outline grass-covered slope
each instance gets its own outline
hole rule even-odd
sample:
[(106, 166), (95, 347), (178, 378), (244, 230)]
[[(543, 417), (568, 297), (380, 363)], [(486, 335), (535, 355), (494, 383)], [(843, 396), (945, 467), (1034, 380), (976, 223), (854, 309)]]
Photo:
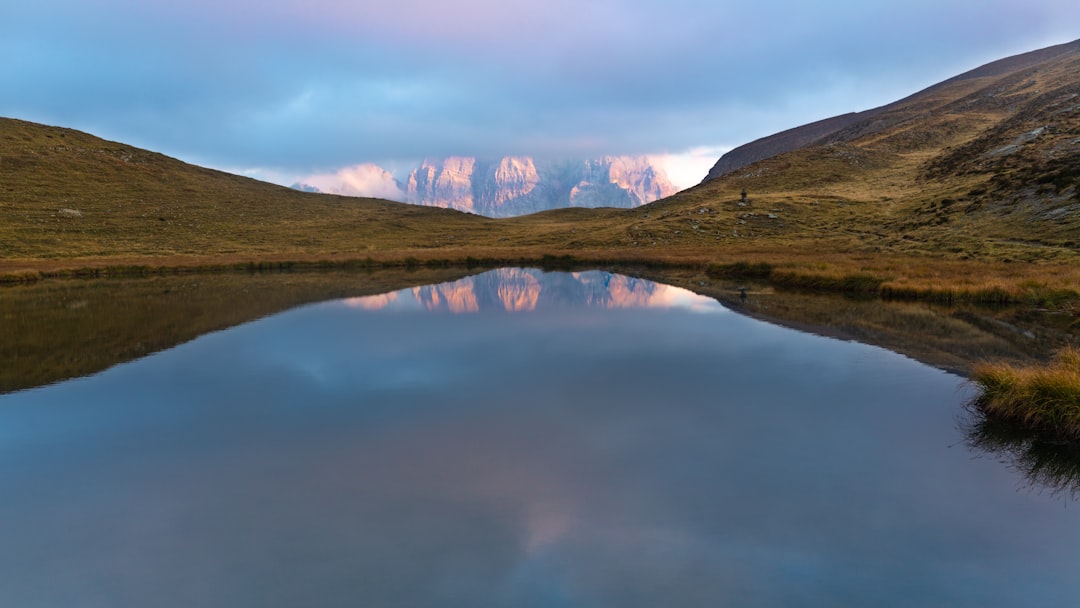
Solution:
[(751, 204), (735, 212), (746, 223), (726, 226), (725, 238), (812, 238), (865, 251), (1005, 260), (1075, 260), (1080, 230), (1080, 41), (995, 62), (878, 110), (807, 145), (740, 168), (669, 199), (662, 207), (668, 212), (724, 201), (737, 201), (742, 188), (749, 190)]
[(843, 286), (843, 275), (871, 276), (873, 284), (901, 296), (910, 288), (948, 293), (958, 286), (992, 295), (1000, 280), (1010, 293), (1031, 292), (1039, 302), (1056, 293), (1076, 293), (1080, 282), (1080, 188), (1080, 42), (998, 61), (870, 113), (840, 121), (813, 142), (754, 163), (668, 198), (636, 209), (565, 209), (500, 220), (386, 201), (304, 193), (186, 164), (154, 153), (65, 129), (0, 118), (0, 278), (25, 269), (136, 264), (176, 266), (251, 261), (372, 259), (379, 261), (486, 259), (507, 262), (571, 255), (589, 261), (716, 264), (768, 262), (772, 277), (812, 286), (801, 275), (818, 275)]
[(230, 174), (190, 165), (160, 154), (108, 141), (78, 131), (0, 118), (0, 259), (191, 255), (345, 253), (356, 255), (375, 249), (422, 247), (436, 239), (469, 230), (483, 230), (489, 223), (482, 218), (446, 210), (411, 206), (387, 201), (304, 193)]

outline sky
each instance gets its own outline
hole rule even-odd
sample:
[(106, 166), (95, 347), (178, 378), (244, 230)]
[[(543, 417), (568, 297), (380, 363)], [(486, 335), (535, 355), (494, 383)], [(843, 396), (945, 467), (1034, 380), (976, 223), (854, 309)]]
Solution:
[(68, 127), (204, 165), (282, 183), (372, 162), (396, 171), (424, 158), (449, 156), (585, 158), (606, 155), (650, 155), (662, 162), (680, 188), (697, 183), (723, 151), (772, 133), (826, 117), (885, 104), (964, 71), (1002, 57), (1080, 38), (1080, 4), (1074, 0), (848, 0), (805, 2), (786, 0), (455, 0), (183, 0), (0, 0), (0, 115)]

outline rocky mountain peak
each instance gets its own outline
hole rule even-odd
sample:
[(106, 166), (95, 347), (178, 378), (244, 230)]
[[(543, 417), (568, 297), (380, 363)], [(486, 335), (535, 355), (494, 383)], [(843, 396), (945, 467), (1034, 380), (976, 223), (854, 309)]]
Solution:
[(510, 201), (528, 196), (535, 190), (540, 182), (540, 178), (533, 159), (528, 157), (505, 157), (491, 167), (487, 181), (481, 185), (485, 208), (498, 209)]
[(476, 159), (469, 157), (449, 157), (445, 159), (425, 159), (418, 168), (414, 169), (410, 174), (405, 187), (405, 202), (440, 207), (457, 209), (463, 211), (474, 212), (475, 205), (472, 189), (472, 180)]
[(655, 165), (646, 157), (628, 157), (612, 156), (589, 160), (541, 161), (525, 156), (509, 156), (494, 160), (454, 156), (426, 159), (410, 172), (404, 184), (398, 183), (389, 172), (370, 164), (343, 169), (335, 174), (309, 178), (293, 187), (316, 187), (319, 191), (358, 196), (375, 196), (421, 205), (448, 208), (494, 217), (506, 217), (565, 207), (636, 207), (674, 194), (676, 190), (662, 169)]

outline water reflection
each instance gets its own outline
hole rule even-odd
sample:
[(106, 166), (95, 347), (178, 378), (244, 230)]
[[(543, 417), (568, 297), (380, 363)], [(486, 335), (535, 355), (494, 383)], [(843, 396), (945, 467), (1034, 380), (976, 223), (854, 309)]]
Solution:
[(833, 296), (756, 291), (744, 302), (737, 295), (736, 286), (713, 285), (705, 275), (690, 278), (669, 270), (658, 284), (609, 273), (542, 274), (533, 270), (504, 270), (457, 282), (468, 270), (426, 268), (410, 271), (299, 273), (294, 274), (158, 276), (138, 279), (44, 281), (36, 285), (0, 288), (0, 394), (93, 373), (171, 347), (208, 333), (307, 303), (347, 297), (353, 306), (377, 309), (396, 305), (398, 310), (522, 310), (535, 306), (538, 311), (563, 309), (574, 302), (593, 302), (604, 307), (646, 303), (652, 306), (689, 306), (704, 310), (723, 311), (713, 300), (662, 285), (671, 281), (717, 299), (738, 312), (803, 329), (879, 345), (935, 366), (962, 374), (972, 363), (990, 358), (1022, 364), (1046, 358), (1059, 346), (1077, 341), (1077, 328), (1067, 315), (1047, 315), (1021, 309), (970, 310), (933, 308), (911, 303), (855, 301)]
[(1050, 440), (1010, 423), (988, 418), (972, 402), (968, 406), (966, 417), (962, 422), (968, 445), (974, 450), (993, 457), (1020, 473), (1030, 488), (1068, 496), (1074, 499), (1080, 496), (1080, 444)]
[(0, 287), (0, 394), (89, 374), (178, 345), (204, 334), (312, 302), (357, 295), (382, 293), (423, 283), (436, 283), (460, 278), (467, 271), (455, 269), (422, 269), (414, 271), (338, 272), (282, 274), (221, 274), (162, 276), (132, 279), (45, 281), (33, 285)]
[[(698, 314), (721, 307), (657, 285), (599, 273), (542, 275), (510, 272), (511, 286), (500, 291), (499, 272), (477, 277), (468, 289), (454, 283), (373, 298), (310, 305), (220, 332), (84, 379), (0, 397), (0, 606), (476, 606), (971, 606), (1066, 605), (1080, 595), (1078, 514), (1048, 496), (1015, 492), (1016, 476), (995, 462), (971, 458), (953, 421), (967, 395), (960, 378), (875, 347), (801, 333), (735, 314)], [(449, 312), (447, 294), (468, 292), (477, 304), (477, 314), (430, 314), (428, 301)], [(661, 307), (616, 307), (615, 302), (668, 303)], [(535, 312), (513, 311), (534, 292)]]
[(345, 305), (371, 310), (425, 310), (433, 312), (469, 313), (497, 311), (526, 312), (571, 308), (682, 308), (705, 312), (718, 312), (726, 310), (715, 300), (680, 288), (602, 271), (592, 271), (569, 273), (546, 273), (537, 269), (507, 268), (492, 271), (451, 282), (417, 287), (392, 293), (345, 299)]

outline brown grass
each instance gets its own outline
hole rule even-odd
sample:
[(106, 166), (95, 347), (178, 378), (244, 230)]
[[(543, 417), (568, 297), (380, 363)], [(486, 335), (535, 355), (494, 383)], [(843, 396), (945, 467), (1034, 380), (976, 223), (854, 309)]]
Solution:
[(986, 363), (975, 368), (972, 378), (981, 391), (976, 403), (988, 417), (1017, 424), (1031, 431), (1071, 441), (1080, 441), (1080, 348), (1066, 347), (1059, 352), (1051, 363), (1043, 366), (1021, 367), (1004, 364)]
[[(993, 116), (941, 130), (942, 137), (925, 138), (909, 129), (856, 142), (801, 150), (778, 157), (634, 210), (568, 209), (500, 220), (384, 201), (303, 193), (193, 166), (159, 155), (73, 131), (0, 118), (0, 283), (21, 283), (49, 277), (131, 275), (254, 268), (398, 267), (545, 264), (675, 266), (698, 268), (767, 264), (772, 282), (789, 288), (878, 294), (889, 298), (1023, 303), (1074, 311), (1080, 284), (1080, 213), (1043, 218), (1047, 209), (995, 208), (985, 200), (986, 175), (964, 171), (931, 180), (923, 176), (927, 163), (943, 147), (973, 140)], [(750, 203), (739, 203), (742, 187), (750, 189)]]

